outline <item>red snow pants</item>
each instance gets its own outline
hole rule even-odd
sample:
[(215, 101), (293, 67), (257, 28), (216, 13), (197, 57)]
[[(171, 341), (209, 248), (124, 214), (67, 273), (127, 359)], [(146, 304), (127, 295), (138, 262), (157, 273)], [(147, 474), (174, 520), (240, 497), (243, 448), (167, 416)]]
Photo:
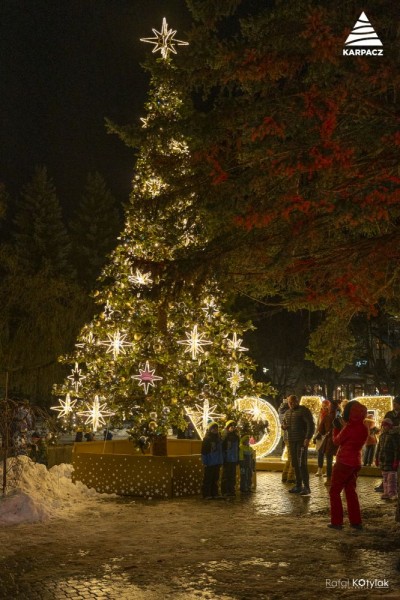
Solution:
[(343, 508), (341, 496), (341, 492), (344, 490), (346, 498), (347, 507), (350, 524), (355, 525), (361, 524), (361, 515), (359, 502), (356, 487), (358, 473), (361, 467), (359, 466), (351, 466), (336, 462), (333, 468), (332, 473), (330, 492), (331, 523), (334, 525), (343, 525)]

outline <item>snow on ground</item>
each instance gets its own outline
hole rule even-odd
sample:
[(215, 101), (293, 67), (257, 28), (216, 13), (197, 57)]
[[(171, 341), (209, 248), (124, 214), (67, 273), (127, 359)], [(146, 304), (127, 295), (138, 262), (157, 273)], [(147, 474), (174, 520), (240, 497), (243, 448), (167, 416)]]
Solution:
[[(35, 463), (28, 456), (20, 456), (7, 461), (8, 481), (15, 479), (15, 483), (12, 490), (0, 500), (0, 525), (14, 525), (20, 523), (27, 523), (40, 522), (59, 517), (75, 511), (78, 505), (94, 498), (111, 497), (115, 495), (97, 493), (93, 488), (89, 488), (80, 482), (73, 483), (71, 478), (73, 467), (69, 464), (56, 465), (49, 470), (43, 465)], [(3, 470), (0, 468), (0, 477), (2, 481)]]

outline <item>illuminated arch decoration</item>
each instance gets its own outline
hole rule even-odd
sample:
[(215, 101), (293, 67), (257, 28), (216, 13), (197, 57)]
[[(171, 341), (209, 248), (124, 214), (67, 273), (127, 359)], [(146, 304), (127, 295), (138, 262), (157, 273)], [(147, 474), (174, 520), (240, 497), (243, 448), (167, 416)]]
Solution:
[(249, 397), (238, 398), (235, 402), (235, 407), (239, 410), (252, 416), (254, 420), (266, 420), (269, 424), (268, 430), (257, 443), (253, 444), (252, 447), (255, 450), (257, 458), (264, 457), (272, 453), (279, 443), (281, 436), (281, 427), (277, 411), (269, 402), (259, 397)]
[[(319, 417), (322, 403), (325, 399), (321, 396), (302, 396), (299, 404), (306, 406), (312, 413), (315, 425), (317, 427)], [(315, 445), (311, 439), (309, 446), (311, 449), (315, 449)]]
[(373, 396), (362, 396), (351, 399), (354, 401), (355, 400), (366, 406), (369, 411), (374, 411), (374, 419), (377, 427), (379, 427), (386, 413), (393, 409), (392, 404), (393, 396), (387, 395), (383, 396), (379, 395)]

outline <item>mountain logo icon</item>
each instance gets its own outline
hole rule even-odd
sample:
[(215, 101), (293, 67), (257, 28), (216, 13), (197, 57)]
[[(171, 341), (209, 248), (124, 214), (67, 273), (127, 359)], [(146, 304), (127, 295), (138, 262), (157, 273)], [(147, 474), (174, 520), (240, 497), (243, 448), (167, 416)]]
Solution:
[(345, 42), (345, 46), (343, 50), (343, 55), (348, 56), (383, 56), (383, 45), (365, 13), (366, 12), (362, 12)]

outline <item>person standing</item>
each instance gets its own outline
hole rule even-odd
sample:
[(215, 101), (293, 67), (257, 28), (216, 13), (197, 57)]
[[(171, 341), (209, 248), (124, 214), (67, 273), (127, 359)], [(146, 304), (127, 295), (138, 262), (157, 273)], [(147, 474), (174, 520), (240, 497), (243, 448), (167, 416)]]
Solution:
[(397, 472), (399, 464), (400, 451), (399, 444), (399, 436), (393, 430), (393, 422), (388, 418), (384, 418), (382, 422), (382, 431), (380, 435), (377, 449), (375, 462), (376, 466), (381, 468), (383, 481), (383, 490), (382, 499), (397, 499)]
[(324, 455), (324, 448), (322, 444), (321, 440), (324, 440), (325, 431), (321, 431), (322, 427), (321, 426), (326, 416), (329, 414), (331, 406), (331, 402), (324, 399), (321, 404), (321, 407), (317, 423), (317, 434), (314, 439), (316, 445), (317, 455), (317, 464), (318, 466), (316, 474), (317, 477), (321, 477), (323, 475)]
[(240, 440), (235, 421), (229, 420), (226, 424), (222, 437), (223, 465), (223, 469), (221, 485), (221, 494), (229, 496), (236, 496), (236, 480), (237, 466), (239, 463), (239, 448)]
[(202, 490), (203, 498), (210, 499), (218, 497), (218, 487), (220, 468), (223, 462), (222, 445), (218, 424), (213, 421), (208, 427), (207, 432), (202, 442), (201, 450), (202, 460), (204, 467)]
[(363, 462), (364, 466), (371, 466), (374, 461), (376, 447), (378, 442), (377, 437), (378, 429), (376, 426), (375, 421), (373, 415), (367, 414), (367, 418), (365, 420), (365, 424), (368, 429), (368, 435), (364, 451), (364, 457)]
[[(290, 449), (288, 443), (288, 436), (287, 431), (282, 429), (282, 457), (283, 459), (286, 452), (286, 460), (283, 468), (282, 477), (282, 483), (295, 483), (294, 471), (290, 454)], [(278, 409), (278, 415), (281, 428), (284, 421), (285, 414), (289, 408), (288, 401), (285, 397)]]
[(358, 473), (361, 467), (361, 459), (362, 449), (368, 437), (368, 429), (364, 422), (367, 414), (367, 408), (359, 402), (355, 400), (349, 402), (344, 409), (342, 418), (338, 415), (333, 422), (333, 442), (339, 447), (337, 452), (336, 461), (332, 471), (332, 477), (330, 491), (330, 503), (331, 523), (327, 526), (334, 529), (343, 529), (343, 507), (341, 497), (341, 491), (345, 492), (348, 514), (351, 527), (362, 530), (362, 523), (360, 507), (356, 488)]
[(318, 428), (318, 435), (315, 437), (321, 436), (322, 442), (318, 451), (318, 461), (320, 453), (326, 458), (326, 480), (325, 485), (330, 487), (332, 473), (333, 459), (337, 451), (337, 446), (334, 444), (332, 435), (333, 431), (333, 422), (340, 409), (339, 403), (333, 401), (330, 405), (329, 413), (325, 415)]
[(240, 475), (240, 491), (244, 494), (252, 492), (252, 484), (253, 474), (255, 470), (255, 451), (250, 445), (250, 435), (243, 435), (240, 440), (239, 453)]
[(310, 495), (308, 464), (308, 447), (314, 433), (315, 425), (311, 411), (307, 407), (300, 405), (300, 401), (296, 395), (290, 395), (288, 398), (289, 409), (286, 413), (282, 425), (282, 429), (287, 432), (291, 458), (296, 477), (296, 485), (288, 491), (305, 496)]

